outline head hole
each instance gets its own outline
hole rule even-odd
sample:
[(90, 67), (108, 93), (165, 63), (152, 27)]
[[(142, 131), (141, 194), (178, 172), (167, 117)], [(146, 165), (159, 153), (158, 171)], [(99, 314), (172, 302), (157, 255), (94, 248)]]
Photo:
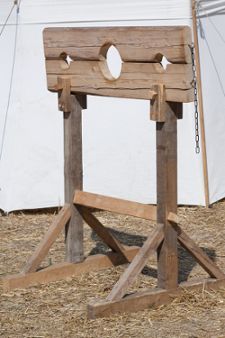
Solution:
[(105, 77), (109, 80), (115, 80), (119, 78), (121, 73), (123, 60), (122, 62), (122, 60), (119, 52), (116, 47), (112, 44), (108, 43), (103, 46), (102, 47), (100, 51), (100, 58), (101, 62), (100, 63), (100, 67), (104, 76)]

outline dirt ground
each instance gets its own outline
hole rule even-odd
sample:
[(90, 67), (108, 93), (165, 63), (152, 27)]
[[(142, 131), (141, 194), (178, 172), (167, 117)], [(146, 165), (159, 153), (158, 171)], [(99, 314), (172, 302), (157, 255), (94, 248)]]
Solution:
[[(198, 293), (191, 293), (187, 292), (180, 298), (175, 300), (172, 304), (155, 309), (150, 309), (136, 313), (120, 315), (105, 319), (88, 320), (86, 316), (86, 305), (94, 298), (104, 299), (107, 295), (125, 267), (119, 267), (98, 272), (92, 272), (78, 277), (24, 289), (17, 289), (11, 292), (4, 292), (0, 288), (0, 333), (0, 337), (31, 338), (47, 338), (72, 337), (103, 338), (156, 337), (187, 337), (191, 338), (200, 337), (225, 337), (225, 289), (217, 292), (208, 292), (204, 290)], [(48, 227), (57, 211), (42, 211), (37, 212), (13, 213), (6, 216), (0, 216), (0, 236), (1, 240), (0, 261), (0, 274), (2, 278), (9, 274), (19, 272)], [(179, 208), (179, 216), (181, 225), (190, 235), (218, 264), (225, 272), (225, 202), (221, 201), (209, 209), (197, 207)], [(154, 225), (148, 221), (141, 220), (130, 217), (115, 215), (99, 212), (95, 215), (106, 225), (114, 229), (114, 232), (122, 242), (128, 245), (141, 245)], [(180, 281), (197, 276), (205, 275), (205, 273), (185, 251), (179, 248), (180, 264)], [(130, 290), (145, 289), (155, 285), (157, 276), (155, 256), (149, 261), (147, 266)], [(85, 255), (106, 251), (107, 249), (85, 224)], [(64, 242), (62, 234), (53, 247), (43, 265), (47, 265), (62, 261), (64, 257)]]

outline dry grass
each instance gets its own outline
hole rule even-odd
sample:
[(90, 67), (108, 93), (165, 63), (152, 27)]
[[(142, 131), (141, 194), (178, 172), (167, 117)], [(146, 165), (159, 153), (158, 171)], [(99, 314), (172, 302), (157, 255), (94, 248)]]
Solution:
[[(5, 293), (1, 292), (1, 303), (0, 310), (1, 326), (0, 337), (46, 337), (86, 337), (90, 338), (107, 337), (190, 337), (225, 337), (225, 289), (215, 292), (187, 293), (169, 305), (128, 315), (115, 316), (107, 319), (86, 320), (86, 304), (93, 298), (104, 298), (125, 267), (119, 267), (99, 272), (91, 273), (79, 277), (35, 287)], [(0, 272), (1, 276), (20, 271), (27, 258), (41, 238), (54, 217), (54, 213), (45, 211), (36, 213), (19, 213), (0, 217), (1, 250), (0, 255)], [(207, 252), (220, 266), (225, 272), (225, 202), (221, 202), (214, 205), (212, 209), (198, 208), (179, 208), (179, 214), (182, 226)], [(108, 226), (113, 227), (117, 236), (126, 244), (141, 245), (153, 225), (146, 221), (135, 219), (131, 217), (117, 216), (106, 213), (98, 213), (98, 217)], [(188, 278), (205, 274), (190, 256), (179, 247), (180, 259), (180, 279), (184, 280)], [(156, 262), (154, 257), (131, 288), (136, 289), (150, 287), (156, 284)], [(85, 254), (105, 251), (107, 249), (86, 225), (85, 228)], [(55, 244), (44, 263), (46, 265), (64, 260), (64, 249), (63, 236), (61, 236)]]

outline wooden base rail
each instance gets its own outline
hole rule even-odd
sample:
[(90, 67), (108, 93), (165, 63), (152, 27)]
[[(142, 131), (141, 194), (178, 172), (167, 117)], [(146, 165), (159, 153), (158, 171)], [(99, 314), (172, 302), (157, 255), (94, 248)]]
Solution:
[[(3, 288), (6, 292), (16, 288), (24, 288), (30, 286), (61, 280), (69, 277), (76, 276), (92, 271), (96, 271), (127, 263), (127, 259), (117, 253), (111, 252), (105, 255), (99, 254), (87, 257), (83, 262), (79, 263), (69, 263), (65, 262), (53, 265), (35, 272), (29, 273), (22, 273), (9, 276), (3, 278)], [(126, 249), (126, 256), (131, 262), (139, 250), (139, 247), (130, 247)]]
[(177, 289), (169, 290), (157, 288), (131, 294), (122, 299), (113, 301), (102, 300), (97, 301), (95, 300), (87, 306), (88, 318), (93, 319), (101, 317), (108, 317), (112, 315), (116, 315), (128, 312), (128, 313), (140, 311), (141, 310), (154, 308), (161, 305), (171, 303), (174, 299), (179, 297), (186, 292), (200, 291), (209, 290), (217, 290), (225, 287), (225, 279), (218, 280), (209, 278), (210, 279), (204, 279), (200, 281), (196, 281), (182, 282)]

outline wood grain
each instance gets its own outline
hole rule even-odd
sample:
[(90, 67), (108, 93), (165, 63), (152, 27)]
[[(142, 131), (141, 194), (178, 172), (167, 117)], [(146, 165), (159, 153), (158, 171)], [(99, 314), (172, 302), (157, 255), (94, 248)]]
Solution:
[(44, 237), (38, 245), (34, 251), (32, 255), (26, 264), (23, 270), (23, 273), (33, 272), (36, 271), (40, 264), (46, 256), (48, 254), (49, 250), (57, 238), (61, 231), (62, 231), (69, 220), (71, 216), (71, 208), (69, 204), (66, 204), (60, 211), (59, 213), (55, 218), (52, 224), (51, 224)]
[(155, 308), (158, 306), (170, 303), (177, 297), (181, 296), (189, 291), (198, 291), (209, 290), (207, 291), (217, 290), (225, 287), (225, 279), (218, 280), (209, 278), (210, 279), (203, 279), (200, 281), (194, 281), (185, 282), (181, 283), (177, 289), (171, 290), (167, 290), (158, 288), (146, 291), (141, 292), (137, 292), (133, 294), (127, 296), (120, 300), (110, 302), (105, 300), (101, 301), (92, 301), (88, 306), (88, 319), (94, 319), (100, 317), (108, 317), (112, 315), (120, 315), (126, 312), (128, 313), (140, 311), (146, 309)]
[(74, 197), (74, 204), (80, 205), (92, 208), (113, 212), (120, 214), (128, 215), (140, 218), (152, 220), (156, 220), (156, 207), (154, 206), (125, 200), (91, 193), (77, 190), (76, 189)]
[(77, 208), (81, 215), (85, 221), (96, 233), (103, 241), (106, 244), (115, 252), (119, 253), (127, 259), (128, 263), (130, 258), (126, 257), (126, 251), (124, 247), (119, 241), (112, 233), (111, 230), (102, 225), (102, 223), (86, 208), (79, 206)]
[(113, 301), (121, 299), (125, 294), (127, 290), (132, 284), (136, 278), (138, 274), (142, 271), (148, 260), (151, 254), (155, 254), (157, 249), (159, 245), (162, 241), (164, 236), (163, 231), (163, 225), (158, 225), (148, 237), (144, 244), (128, 267), (121, 276), (117, 283), (114, 286), (107, 298), (108, 301)]
[(178, 234), (178, 239), (180, 243), (196, 260), (205, 271), (212, 277), (216, 278), (221, 279), (225, 278), (225, 275), (217, 266), (207, 255), (182, 229), (179, 225), (174, 224), (174, 228), (175, 228)]
[(66, 227), (66, 260), (70, 262), (78, 262), (83, 260), (83, 223), (81, 215), (73, 204), (73, 198), (75, 189), (82, 189), (83, 182), (82, 159), (82, 120), (81, 113), (82, 109), (75, 95), (71, 95), (70, 98), (71, 113), (64, 113), (64, 167), (65, 201), (71, 205), (72, 216)]
[(105, 56), (108, 46), (115, 45), (124, 61), (141, 62), (160, 62), (163, 54), (171, 63), (191, 63), (191, 54), (189, 46), (192, 41), (190, 27), (181, 26), (167, 27), (117, 27), (85, 28), (46, 28), (43, 33), (45, 54), (46, 58), (59, 58), (61, 53), (65, 53), (75, 60), (100, 60)]
[[(3, 288), (6, 292), (7, 291), (17, 288), (24, 288), (33, 285), (41, 284), (59, 280), (67, 278), (67, 277), (76, 276), (92, 271), (97, 271), (119, 265), (127, 263), (127, 261), (124, 257), (117, 253), (110, 253), (103, 255), (101, 254), (90, 256), (82, 262), (74, 264), (65, 262), (63, 263), (55, 264), (47, 268), (40, 270), (36, 272), (23, 274), (18, 274), (2, 278)], [(138, 247), (131, 247), (126, 249), (126, 255), (129, 259), (130, 262), (137, 253), (139, 249)]]
[(165, 122), (157, 122), (157, 171), (157, 222), (164, 225), (164, 241), (158, 251), (158, 285), (160, 288), (171, 289), (176, 288), (178, 284), (178, 263), (177, 240), (177, 233), (167, 218), (168, 214), (171, 212), (175, 214), (177, 213), (177, 118), (176, 114), (177, 108), (177, 103), (170, 104), (166, 103), (167, 105)]
[[(65, 68), (65, 61), (61, 60), (47, 60), (46, 65), (48, 89), (52, 91), (59, 91), (59, 85), (58, 78), (70, 79), (71, 91), (75, 92), (99, 95), (105, 95), (106, 90), (108, 96), (121, 96), (120, 92), (129, 97), (129, 91), (133, 91), (132, 98), (134, 95), (138, 98), (143, 98), (143, 91), (147, 91), (147, 98), (150, 99), (154, 97), (154, 86), (162, 84), (165, 86), (166, 91), (165, 95), (167, 100), (175, 100), (180, 101), (179, 92), (181, 89), (184, 93), (193, 90), (193, 74), (191, 65), (187, 64), (169, 64), (165, 70), (159, 63), (123, 63), (120, 77), (117, 79), (113, 79), (109, 74), (108, 68), (105, 61), (75, 61), (70, 63), (69, 67)], [(188, 95), (186, 95), (185, 101), (188, 101)], [(171, 95), (171, 91), (173, 91), (173, 95)]]

